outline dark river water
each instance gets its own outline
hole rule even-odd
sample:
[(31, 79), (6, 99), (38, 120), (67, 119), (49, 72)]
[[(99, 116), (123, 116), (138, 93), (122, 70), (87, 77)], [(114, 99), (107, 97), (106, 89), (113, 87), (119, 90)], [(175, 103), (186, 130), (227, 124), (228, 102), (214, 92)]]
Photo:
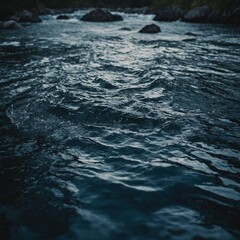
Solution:
[[(220, 25), (187, 24), (180, 22), (159, 24), (163, 31), (155, 35), (138, 34), (138, 29), (151, 22), (152, 16), (124, 15), (125, 21), (112, 23), (86, 23), (76, 19), (84, 13), (78, 12), (68, 21), (57, 21), (55, 16), (45, 17), (43, 23), (30, 25), (19, 31), (0, 31), (0, 233), (1, 239), (25, 240), (32, 239), (82, 240), (109, 239), (151, 240), (158, 239), (169, 240), (240, 239), (240, 37), (240, 28)], [(198, 36), (184, 35), (191, 31)], [(121, 30), (126, 26), (133, 31)]]

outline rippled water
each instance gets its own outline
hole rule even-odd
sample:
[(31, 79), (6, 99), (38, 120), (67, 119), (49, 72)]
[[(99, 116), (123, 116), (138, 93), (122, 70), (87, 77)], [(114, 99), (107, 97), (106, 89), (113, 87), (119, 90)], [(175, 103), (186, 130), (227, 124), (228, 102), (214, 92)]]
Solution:
[[(46, 17), (43, 23), (28, 26), (18, 31), (1, 31), (0, 36), (0, 192), (0, 233), (1, 239), (125, 239), (137, 240), (142, 239), (240, 239), (240, 150), (240, 64), (240, 29), (229, 26), (177, 23), (159, 23), (163, 32), (156, 35), (141, 35), (137, 31), (146, 24), (151, 22), (152, 16), (124, 15), (125, 21), (112, 23), (89, 23), (77, 21), (82, 12), (74, 14), (74, 19), (67, 21), (56, 21), (55, 17)], [(196, 33), (196, 37), (185, 35), (186, 31)], [(133, 31), (123, 31), (123, 27), (130, 27)]]

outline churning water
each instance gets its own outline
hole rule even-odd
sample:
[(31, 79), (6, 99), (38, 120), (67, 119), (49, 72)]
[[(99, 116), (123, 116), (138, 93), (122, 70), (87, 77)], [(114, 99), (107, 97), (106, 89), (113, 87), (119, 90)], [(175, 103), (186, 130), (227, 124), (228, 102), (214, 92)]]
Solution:
[[(137, 33), (145, 24), (151, 23), (152, 16), (124, 15), (125, 21), (110, 23), (94, 23), (80, 22), (77, 18), (84, 13), (78, 12), (68, 21), (58, 21), (53, 17), (45, 17), (43, 23), (28, 26), (18, 31), (1, 31), (0, 36), (0, 229), (1, 239), (25, 240), (30, 239), (81, 239), (85, 240), (104, 239), (138, 240), (169, 239), (240, 239), (240, 233), (240, 81), (239, 77), (240, 71), (240, 29), (232, 26), (189, 24), (180, 22), (159, 24), (163, 31), (155, 35), (146, 35)], [(185, 32), (193, 32), (198, 36), (188, 36)], [(131, 28), (127, 31), (121, 28)]]

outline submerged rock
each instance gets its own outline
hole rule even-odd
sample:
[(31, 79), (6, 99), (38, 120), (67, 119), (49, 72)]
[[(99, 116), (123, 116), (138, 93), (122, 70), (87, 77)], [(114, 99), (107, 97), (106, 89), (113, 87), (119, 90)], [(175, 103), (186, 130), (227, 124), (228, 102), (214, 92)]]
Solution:
[(70, 19), (69, 16), (65, 15), (60, 15), (55, 19), (60, 20), (66, 20)]
[(0, 27), (1, 29), (12, 30), (17, 30), (23, 28), (20, 24), (13, 20), (11, 20), (4, 22), (0, 23)]
[(161, 31), (160, 27), (154, 24), (150, 24), (152, 25), (147, 25), (140, 30), (139, 33), (148, 33), (152, 34), (161, 32)]
[(186, 42), (192, 42), (198, 40), (195, 38), (187, 38), (189, 39), (184, 39), (181, 41)]
[(131, 28), (125, 27), (121, 28), (118, 30), (127, 31), (131, 31)]
[(206, 20), (208, 16), (211, 12), (210, 8), (206, 5), (201, 7), (195, 8), (189, 11), (183, 16), (182, 20), (186, 22), (194, 22), (199, 23), (206, 22)]
[(197, 36), (197, 34), (190, 32), (186, 32), (185, 35), (192, 36)]
[(119, 21), (123, 21), (123, 20), (122, 16), (115, 14), (113, 14), (105, 10), (100, 9), (96, 9), (88, 13), (81, 18), (81, 21), (99, 22), (106, 22)]
[(179, 20), (182, 16), (184, 12), (181, 8), (177, 7), (169, 7), (171, 8), (167, 8), (159, 11), (156, 15), (153, 20), (158, 21), (175, 21)]

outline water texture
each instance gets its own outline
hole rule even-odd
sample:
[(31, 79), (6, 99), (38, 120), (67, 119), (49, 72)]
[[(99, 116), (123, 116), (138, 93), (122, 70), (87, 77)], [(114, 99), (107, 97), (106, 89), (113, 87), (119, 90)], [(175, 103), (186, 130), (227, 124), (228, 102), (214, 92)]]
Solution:
[[(88, 23), (77, 20), (84, 12), (72, 14), (73, 19), (66, 21), (57, 21), (55, 16), (45, 18), (43, 23), (30, 25), (19, 31), (0, 31), (0, 233), (1, 239), (56, 239), (60, 240), (71, 239), (129, 239), (133, 240), (174, 239), (240, 239), (240, 234), (240, 83), (240, 29), (232, 26), (189, 24), (180, 22), (159, 24), (163, 31), (156, 35), (138, 34), (140, 28), (151, 22), (152, 16), (124, 15), (125, 21), (110, 23)], [(191, 31), (198, 36), (184, 35)], [(127, 32), (123, 27), (133, 30)]]

